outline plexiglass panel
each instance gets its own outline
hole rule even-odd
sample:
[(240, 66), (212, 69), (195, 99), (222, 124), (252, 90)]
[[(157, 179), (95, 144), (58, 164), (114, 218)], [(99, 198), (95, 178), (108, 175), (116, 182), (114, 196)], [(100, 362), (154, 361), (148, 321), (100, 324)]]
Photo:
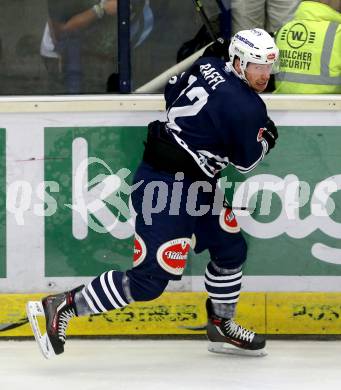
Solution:
[[(118, 57), (118, 29), (117, 0), (0, 0), (0, 95), (106, 94), (105, 93), (120, 93)], [(202, 20), (192, 0), (130, 0), (130, 39), (122, 44), (130, 46), (131, 60), (130, 84), (132, 92), (152, 79), (197, 49), (197, 42), (192, 40), (203, 25)], [(202, 2), (209, 17), (214, 19), (214, 15), (218, 13), (219, 9), (216, 1), (211, 0)]]

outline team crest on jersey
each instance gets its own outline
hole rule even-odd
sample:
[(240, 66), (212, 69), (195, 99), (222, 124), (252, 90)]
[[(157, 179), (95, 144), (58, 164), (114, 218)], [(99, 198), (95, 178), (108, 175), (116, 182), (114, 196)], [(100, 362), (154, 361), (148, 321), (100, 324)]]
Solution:
[(188, 238), (179, 238), (167, 242), (163, 244), (158, 248), (157, 255), (157, 260), (160, 266), (166, 271), (174, 275), (182, 275), (183, 272), (186, 265), (188, 253), (190, 249), (191, 244), (191, 240)]
[(146, 246), (143, 240), (139, 235), (135, 233), (134, 244), (133, 264), (134, 268), (135, 267), (142, 263), (145, 258), (147, 253)]
[(260, 142), (263, 140), (263, 132), (267, 129), (263, 128), (260, 128), (257, 135), (257, 141)]
[(229, 207), (224, 207), (221, 212), (220, 214), (219, 221), (221, 228), (229, 233), (236, 233), (240, 231), (240, 228), (238, 224), (235, 216), (231, 208)]

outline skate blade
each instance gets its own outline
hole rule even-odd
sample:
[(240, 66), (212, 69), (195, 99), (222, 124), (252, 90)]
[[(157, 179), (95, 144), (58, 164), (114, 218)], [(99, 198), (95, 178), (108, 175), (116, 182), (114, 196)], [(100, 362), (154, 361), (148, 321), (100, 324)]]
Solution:
[(37, 317), (40, 316), (45, 316), (43, 307), (41, 301), (29, 301), (26, 306), (26, 310), (28, 319), (30, 324), (36, 341), (39, 347), (41, 352), (46, 359), (49, 359), (55, 355), (54, 351), (48, 336), (45, 332), (42, 336)]
[(208, 349), (209, 352), (217, 353), (222, 354), (230, 354), (244, 356), (260, 357), (268, 355), (265, 349), (265, 348), (260, 349), (256, 350), (251, 350), (239, 348), (232, 345), (232, 344), (220, 342), (209, 342)]

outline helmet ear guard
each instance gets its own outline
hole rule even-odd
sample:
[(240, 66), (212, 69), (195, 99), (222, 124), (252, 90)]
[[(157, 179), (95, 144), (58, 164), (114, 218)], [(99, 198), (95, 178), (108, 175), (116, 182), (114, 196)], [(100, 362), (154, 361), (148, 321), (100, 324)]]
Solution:
[(232, 39), (229, 48), (229, 55), (232, 66), (236, 56), (240, 59), (240, 64), (243, 78), (245, 77), (244, 73), (248, 64), (248, 63), (263, 64), (273, 64), (273, 71), (277, 71), (278, 67), (276, 65), (279, 55), (279, 50), (276, 45), (274, 39), (264, 30), (257, 28), (250, 30), (244, 30), (237, 33)]

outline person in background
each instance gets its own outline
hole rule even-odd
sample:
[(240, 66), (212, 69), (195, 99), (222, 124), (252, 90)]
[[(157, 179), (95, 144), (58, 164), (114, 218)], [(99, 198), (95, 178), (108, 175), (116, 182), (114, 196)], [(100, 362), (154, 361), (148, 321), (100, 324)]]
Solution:
[[(265, 337), (238, 324), (235, 320), (235, 313), (242, 285), (243, 265), (247, 256), (247, 246), (231, 206), (226, 202), (218, 184), (221, 171), (230, 164), (240, 172), (246, 174), (255, 168), (275, 146), (278, 134), (275, 124), (268, 116), (266, 106), (259, 95), (266, 87), (274, 64), (278, 57), (278, 50), (272, 37), (264, 30), (254, 29), (240, 32), (233, 37), (229, 49), (229, 61), (216, 57), (201, 57), (183, 74), (171, 78), (165, 90), (167, 117), (165, 122), (155, 121), (148, 124), (148, 135), (142, 160), (135, 174), (131, 201), (136, 213), (133, 267), (125, 272), (110, 270), (93, 279), (87, 286), (81, 285), (72, 290), (48, 296), (41, 301), (27, 303), (27, 313), (37, 341), (46, 358), (63, 353), (68, 322), (72, 317), (103, 313), (107, 311), (122, 308), (136, 301), (151, 301), (160, 296), (171, 280), (180, 280), (186, 266), (188, 252), (192, 246), (197, 254), (207, 249), (208, 262), (204, 278), (207, 295), (206, 307), (208, 320), (207, 333), (209, 341), (209, 352), (232, 353), (259, 356), (264, 356)], [(37, 320), (38, 315), (45, 316), (46, 334), (42, 337)]]
[[(211, 34), (213, 34), (226, 42), (227, 48), (230, 42), (231, 34), (230, 0), (218, 0), (214, 1), (210, 0), (201, 0), (200, 5), (201, 3), (202, 12), (206, 15), (211, 33), (208, 29), (207, 25), (203, 23), (199, 30), (193, 38), (183, 43), (177, 53), (177, 63), (178, 63), (212, 42), (217, 43), (213, 38)], [(228, 57), (228, 50), (226, 50), (222, 56)], [(219, 41), (217, 45), (212, 46), (219, 46)], [(203, 22), (202, 17), (201, 15), (201, 21)], [(216, 47), (212, 48), (216, 50)]]
[[(254, 27), (262, 28), (272, 36), (289, 20), (292, 18), (300, 2), (300, 0), (230, 0), (232, 30), (233, 34), (237, 31), (247, 29)], [(272, 73), (266, 89), (262, 93), (272, 93), (275, 89), (275, 77)]]
[(281, 53), (280, 68), (281, 72), (275, 76), (275, 93), (308, 94), (341, 94), (341, 0), (311, 0), (301, 2), (292, 20), (285, 24), (276, 35), (276, 41)]
[(231, 0), (232, 30), (233, 35), (238, 31), (256, 27), (261, 28), (271, 34), (275, 33), (284, 23), (291, 19), (300, 1), (301, 0)]
[(45, 25), (43, 36), (41, 41), (40, 50), (40, 54), (44, 62), (45, 67), (47, 72), (48, 80), (48, 84), (47, 88), (48, 92), (56, 94), (62, 93), (64, 92), (63, 81), (61, 75), (61, 66), (60, 56), (56, 50), (53, 38), (52, 38), (49, 24), (48, 21)]
[(49, 91), (53, 93), (61, 93), (72, 94), (106, 92), (106, 74), (112, 73), (115, 63), (114, 58), (116, 51), (114, 39), (116, 26), (113, 17), (117, 12), (117, 0), (64, 0), (60, 1), (48, 0), (48, 22), (45, 28), (41, 48), (41, 54), (47, 67), (49, 80), (62, 80), (58, 84), (57, 91)]

